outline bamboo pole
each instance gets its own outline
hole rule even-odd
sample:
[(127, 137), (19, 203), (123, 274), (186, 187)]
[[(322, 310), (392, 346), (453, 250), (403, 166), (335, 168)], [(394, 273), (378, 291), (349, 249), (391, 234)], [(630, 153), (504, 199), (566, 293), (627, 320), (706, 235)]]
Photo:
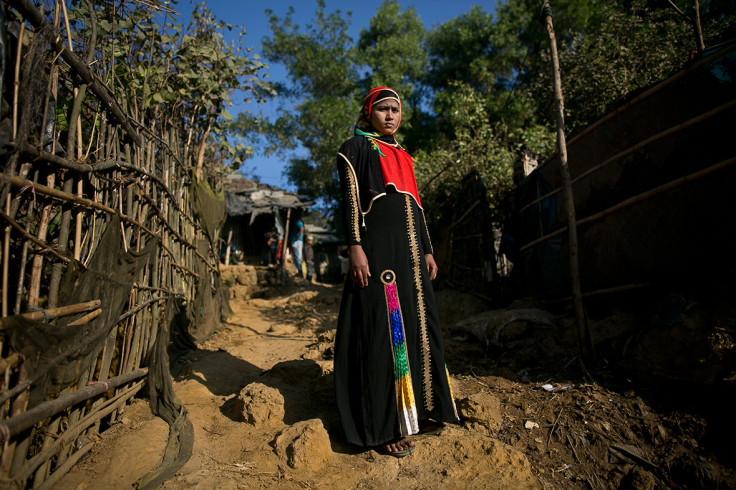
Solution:
[(79, 449), (53, 472), (47, 479), (45, 479), (41, 485), (39, 485), (38, 490), (52, 489), (65, 474), (88, 452), (94, 447), (94, 443), (90, 442)]
[(83, 325), (96, 318), (102, 313), (102, 309), (96, 309), (80, 318), (69, 323), (68, 326), (78, 326)]
[[(62, 202), (61, 209), (61, 219), (58, 238), (57, 249), (61, 255), (66, 255), (68, 248), (68, 244), (70, 232), (72, 210), (69, 206), (65, 206)], [(63, 264), (58, 262), (52, 265), (52, 271), (49, 283), (48, 302), (47, 300), (48, 307), (56, 307), (58, 303), (58, 290), (61, 278)], [(63, 192), (66, 194), (72, 194), (74, 186), (74, 181), (73, 177), (68, 175), (63, 184)]]
[(119, 408), (123, 405), (139, 391), (145, 383), (145, 381), (139, 381), (107, 401), (99, 407), (97, 411), (88, 414), (74, 426), (71, 426), (58, 437), (53, 444), (43, 450), (38, 454), (29, 459), (12, 477), (16, 481), (22, 482), (31, 476), (35, 469), (49, 459), (54, 456), (59, 449), (71, 443), (78, 438), (82, 431)]
[(549, 2), (545, 1), (543, 11), (547, 31), (549, 36), (554, 82), (558, 150), (560, 158), (560, 168), (564, 191), (566, 211), (566, 219), (568, 226), (569, 269), (572, 293), (577, 326), (578, 341), (582, 360), (588, 362), (592, 360), (594, 353), (593, 345), (585, 316), (580, 281), (576, 219), (570, 172), (567, 160), (567, 152), (564, 121), (564, 105), (558, 56), (554, 28), (551, 15), (552, 11)]
[[(87, 311), (91, 311), (99, 308), (101, 304), (101, 300), (93, 300), (88, 302), (70, 305), (39, 311), (32, 311), (17, 315), (26, 319), (36, 321), (46, 319), (54, 319), (63, 316), (71, 315)], [(1, 317), (0, 320), (0, 331), (3, 331), (5, 326)]]
[(50, 401), (44, 402), (24, 412), (14, 416), (0, 423), (3, 428), (0, 432), (7, 437), (12, 438), (41, 421), (63, 411), (72, 406), (117, 387), (123, 385), (147, 375), (149, 368), (143, 368), (103, 381), (95, 382), (90, 385)]
[[(132, 341), (136, 323), (135, 320), (137, 315), (132, 315), (125, 323), (125, 327), (122, 333), (120, 355), (120, 363), (117, 375), (121, 374), (125, 372), (129, 360)], [(131, 290), (131, 296), (136, 294), (135, 290)], [(131, 298), (130, 304), (135, 304), (135, 301)]]
[[(43, 264), (44, 259), (43, 255), (39, 254), (34, 256), (29, 283), (28, 306), (38, 306), (39, 302), (39, 295)], [(45, 242), (49, 225), (52, 205), (49, 203), (43, 207), (36, 237), (39, 242)], [(42, 187), (52, 190), (55, 180), (54, 174), (47, 176), (47, 185)], [(38, 184), (27, 181), (26, 182), (35, 188)], [(26, 184), (21, 187), (25, 187)]]
[[(66, 411), (68, 412), (67, 420), (70, 425), (76, 425), (79, 421), (86, 409), (85, 405), (80, 403), (76, 405), (70, 405)], [(89, 369), (85, 369), (81, 374), (77, 383), (76, 390), (78, 391), (93, 383), (88, 383), (90, 376)], [(67, 447), (58, 454), (56, 463), (57, 467), (64, 464), (72, 453), (74, 448), (72, 447)], [(71, 391), (71, 389), (67, 389), (62, 391), (59, 397), (63, 396)], [(13, 473), (17, 472), (20, 467), (22, 467), (22, 464), (20, 464), (14, 468)], [(80, 366), (82, 361), (75, 361), (76, 366)]]
[[(2, 428), (0, 431), (4, 438), (4, 447), (2, 453), (0, 465), (4, 474), (9, 474), (13, 466), (18, 459), (16, 452), (24, 458), (30, 441), (30, 436), (19, 441), (11, 440), (5, 428), (4, 424), (0, 424)], [(27, 406), (28, 398), (28, 392), (25, 388), (16, 392), (17, 396), (10, 404), (10, 414), (11, 418), (23, 414)], [(19, 385), (23, 385), (29, 379), (26, 367), (23, 362), (20, 366), (18, 379)]]
[[(9, 369), (17, 367), (25, 358), (19, 353), (15, 352), (9, 355), (5, 358), (0, 358), (0, 372), (5, 373)], [(4, 383), (4, 379), (0, 381), (0, 382)]]
[(226, 242), (225, 264), (227, 266), (231, 265), (230, 264), (230, 246), (232, 238), (233, 232), (232, 228), (230, 228), (228, 232), (228, 236)]
[[(74, 258), (77, 262), (81, 259), (82, 239), (82, 235), (83, 221), (84, 213), (80, 208), (75, 215), (75, 225), (74, 248)], [(78, 197), (83, 197), (83, 181), (80, 177), (77, 182), (77, 188), (76, 193)]]
[[(10, 249), (10, 232), (11, 228), (10, 223), (6, 223), (4, 231), (4, 235), (2, 259), (2, 296), (0, 299), (1, 302), (2, 300), (1, 313), (3, 317), (8, 315), (8, 289), (9, 285), (8, 281), (9, 275)], [(10, 205), (11, 199), (9, 194), (6, 199), (6, 211), (4, 215), (10, 215)]]
[[(127, 365), (127, 370), (132, 370), (136, 369), (140, 366), (142, 355), (141, 351), (147, 334), (151, 329), (152, 327), (149, 322), (150, 312), (150, 308), (143, 308), (135, 317), (135, 323), (137, 327), (135, 333), (132, 350), (133, 360)], [(140, 282), (147, 282), (148, 278), (148, 268), (144, 268), (139, 272)], [(132, 290), (135, 291), (138, 296), (142, 295), (142, 290), (136, 288)]]

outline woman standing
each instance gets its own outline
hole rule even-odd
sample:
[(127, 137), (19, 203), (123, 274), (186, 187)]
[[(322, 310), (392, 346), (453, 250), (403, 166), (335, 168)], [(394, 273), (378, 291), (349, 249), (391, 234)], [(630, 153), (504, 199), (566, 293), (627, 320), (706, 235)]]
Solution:
[(401, 121), (402, 107), (398, 94), (390, 88), (379, 87), (370, 91), (364, 100), (354, 137), (344, 143), (338, 152), (337, 165), (341, 182), (345, 227), (349, 249), (349, 270), (342, 298), (335, 344), (335, 382), (338, 411), (348, 442), (364, 446), (378, 446), (386, 453), (398, 457), (405, 456), (414, 450), (414, 442), (408, 437), (424, 428), (435, 429), (443, 422), (457, 421), (457, 415), (445, 362), (439, 322), (431, 282), (436, 277), (437, 269), (416, 184), (411, 156), (397, 143), (394, 135)]

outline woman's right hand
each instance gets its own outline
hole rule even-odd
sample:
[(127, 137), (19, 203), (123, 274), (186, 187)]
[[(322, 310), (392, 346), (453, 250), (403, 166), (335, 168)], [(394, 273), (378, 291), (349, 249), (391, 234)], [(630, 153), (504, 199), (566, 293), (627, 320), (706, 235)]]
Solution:
[(365, 253), (360, 245), (351, 245), (349, 248), (349, 270), (350, 276), (354, 283), (359, 287), (366, 287), (368, 284), (368, 278), (371, 276), (367, 259)]

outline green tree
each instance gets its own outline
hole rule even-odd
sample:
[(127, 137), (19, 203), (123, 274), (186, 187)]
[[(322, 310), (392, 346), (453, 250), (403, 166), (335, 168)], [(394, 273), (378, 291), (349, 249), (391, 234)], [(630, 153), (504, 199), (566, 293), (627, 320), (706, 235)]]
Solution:
[(492, 37), (494, 30), (492, 15), (484, 12), (480, 7), (475, 6), (467, 13), (436, 27), (428, 36), (426, 44), (431, 63), (423, 82), (436, 91), (451, 90), (451, 84), (456, 81), (460, 81), (481, 92), (487, 92), (493, 87), (497, 75), (501, 70), (491, 62), (495, 49)]
[(290, 84), (275, 87), (283, 99), (280, 117), (268, 123), (264, 133), (270, 143), (270, 151), (288, 157), (290, 151), (298, 148), (308, 156), (290, 157), (286, 170), (288, 180), (297, 187), (298, 192), (314, 197), (336, 195), (338, 191), (333, 176), (335, 152), (352, 126), (356, 112), (355, 95), (358, 78), (352, 38), (347, 34), (351, 15), (349, 11), (344, 17), (339, 10), (332, 13), (326, 12), (324, 0), (318, 0), (313, 24), (307, 25), (303, 32), (293, 21), (293, 8), (283, 19), (271, 14), (270, 21), (272, 36), (264, 41), (264, 54), (268, 60), (286, 65)]
[[(415, 157), (417, 175), (425, 202), (449, 200), (467, 171), (479, 169), (493, 198), (502, 196), (511, 186), (511, 166), (522, 150), (546, 159), (556, 150), (547, 33), (540, 22), (541, 4), (538, 0), (508, 0), (498, 5), (495, 18), (478, 7), (427, 32), (412, 8), (402, 11), (396, 0), (383, 1), (355, 44), (347, 33), (351, 15), (325, 12), (325, 1), (318, 1), (314, 21), (303, 30), (293, 24), (291, 11), (284, 19), (271, 17), (272, 37), (265, 42), (267, 59), (286, 64), (290, 83), (277, 89), (287, 102), (280, 118), (266, 126), (271, 145), (287, 154), (297, 148), (299, 157), (290, 157), (286, 175), (301, 193), (324, 198), (329, 207), (337, 205), (337, 184), (333, 158), (340, 143), (350, 136), (362, 95), (372, 86), (387, 85), (399, 90), (403, 98), (404, 116), (398, 137)], [(551, 3), (561, 60), (568, 130), (577, 130), (601, 116), (610, 104), (625, 94), (661, 79), (684, 62), (694, 46), (690, 24), (667, 3), (644, 0), (556, 0)], [(735, 19), (731, 0), (704, 0), (702, 16), (706, 45), (723, 38)], [(685, 15), (694, 16), (687, 0), (674, 0)]]
[[(566, 126), (569, 132), (575, 132), (603, 116), (610, 105), (627, 94), (660, 81), (683, 66), (696, 47), (692, 25), (667, 3), (658, 4), (644, 0), (620, 0), (611, 2), (601, 2), (597, 9), (598, 14), (583, 29), (579, 26), (567, 33), (566, 42), (561, 44), (559, 52), (566, 107)], [(720, 38), (720, 31), (728, 18), (721, 15), (720, 2), (703, 2), (702, 14), (704, 35), (708, 45)], [(536, 101), (550, 98), (551, 74), (547, 68), (529, 86)], [(549, 66), (548, 51), (541, 54), (542, 64)], [(540, 107), (541, 111), (552, 121), (551, 110)], [(689, 2), (679, 2), (682, 8), (681, 12), (687, 11)], [(733, 12), (730, 16), (731, 24), (736, 16)]]
[(372, 87), (387, 86), (397, 91), (402, 99), (403, 113), (399, 136), (411, 131), (416, 108), (421, 102), (421, 82), (428, 67), (428, 56), (423, 44), (425, 36), (425, 29), (413, 6), (402, 12), (397, 0), (386, 0), (380, 5), (367, 30), (362, 28), (357, 46), (358, 58), (366, 74), (361, 85), (361, 95), (367, 93)]
[(261, 75), (267, 66), (242, 43), (245, 32), (241, 26), (237, 43), (226, 43), (222, 32), (237, 28), (216, 19), (204, 4), (197, 6), (188, 25), (174, 24), (167, 14), (157, 18), (151, 9), (124, 5), (122, 13), (106, 2), (81, 2), (69, 13), (79, 40), (96, 39), (101, 59), (108, 63), (101, 68), (113, 91), (119, 95), (125, 109), (144, 125), (153, 120), (158, 127), (176, 127), (186, 140), (176, 143), (183, 150), (183, 158), (186, 162), (190, 157), (197, 177), (214, 176), (221, 172), (225, 164), (237, 168), (253, 151), (241, 142), (231, 143), (227, 136), (227, 121), (233, 119), (228, 110), (236, 93), (262, 102), (272, 93)]

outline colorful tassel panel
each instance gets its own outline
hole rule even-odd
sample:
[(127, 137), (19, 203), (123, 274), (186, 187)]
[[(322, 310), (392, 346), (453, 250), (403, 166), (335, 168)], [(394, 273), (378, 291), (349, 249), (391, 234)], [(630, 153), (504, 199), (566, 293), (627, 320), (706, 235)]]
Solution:
[(417, 414), (405, 337), (404, 326), (395, 279), (395, 275), (391, 270), (386, 270), (380, 275), (384, 286), (388, 315), (388, 323), (390, 332), (394, 366), (397, 409), (399, 419), (400, 433), (405, 436), (417, 433), (419, 429), (418, 425)]
[(445, 369), (450, 395), (451, 400), (454, 412), (455, 418), (459, 420), (459, 416), (457, 410), (455, 402), (455, 398), (452, 387), (452, 383), (450, 379), (449, 371), (447, 367), (447, 365), (445, 365)]

